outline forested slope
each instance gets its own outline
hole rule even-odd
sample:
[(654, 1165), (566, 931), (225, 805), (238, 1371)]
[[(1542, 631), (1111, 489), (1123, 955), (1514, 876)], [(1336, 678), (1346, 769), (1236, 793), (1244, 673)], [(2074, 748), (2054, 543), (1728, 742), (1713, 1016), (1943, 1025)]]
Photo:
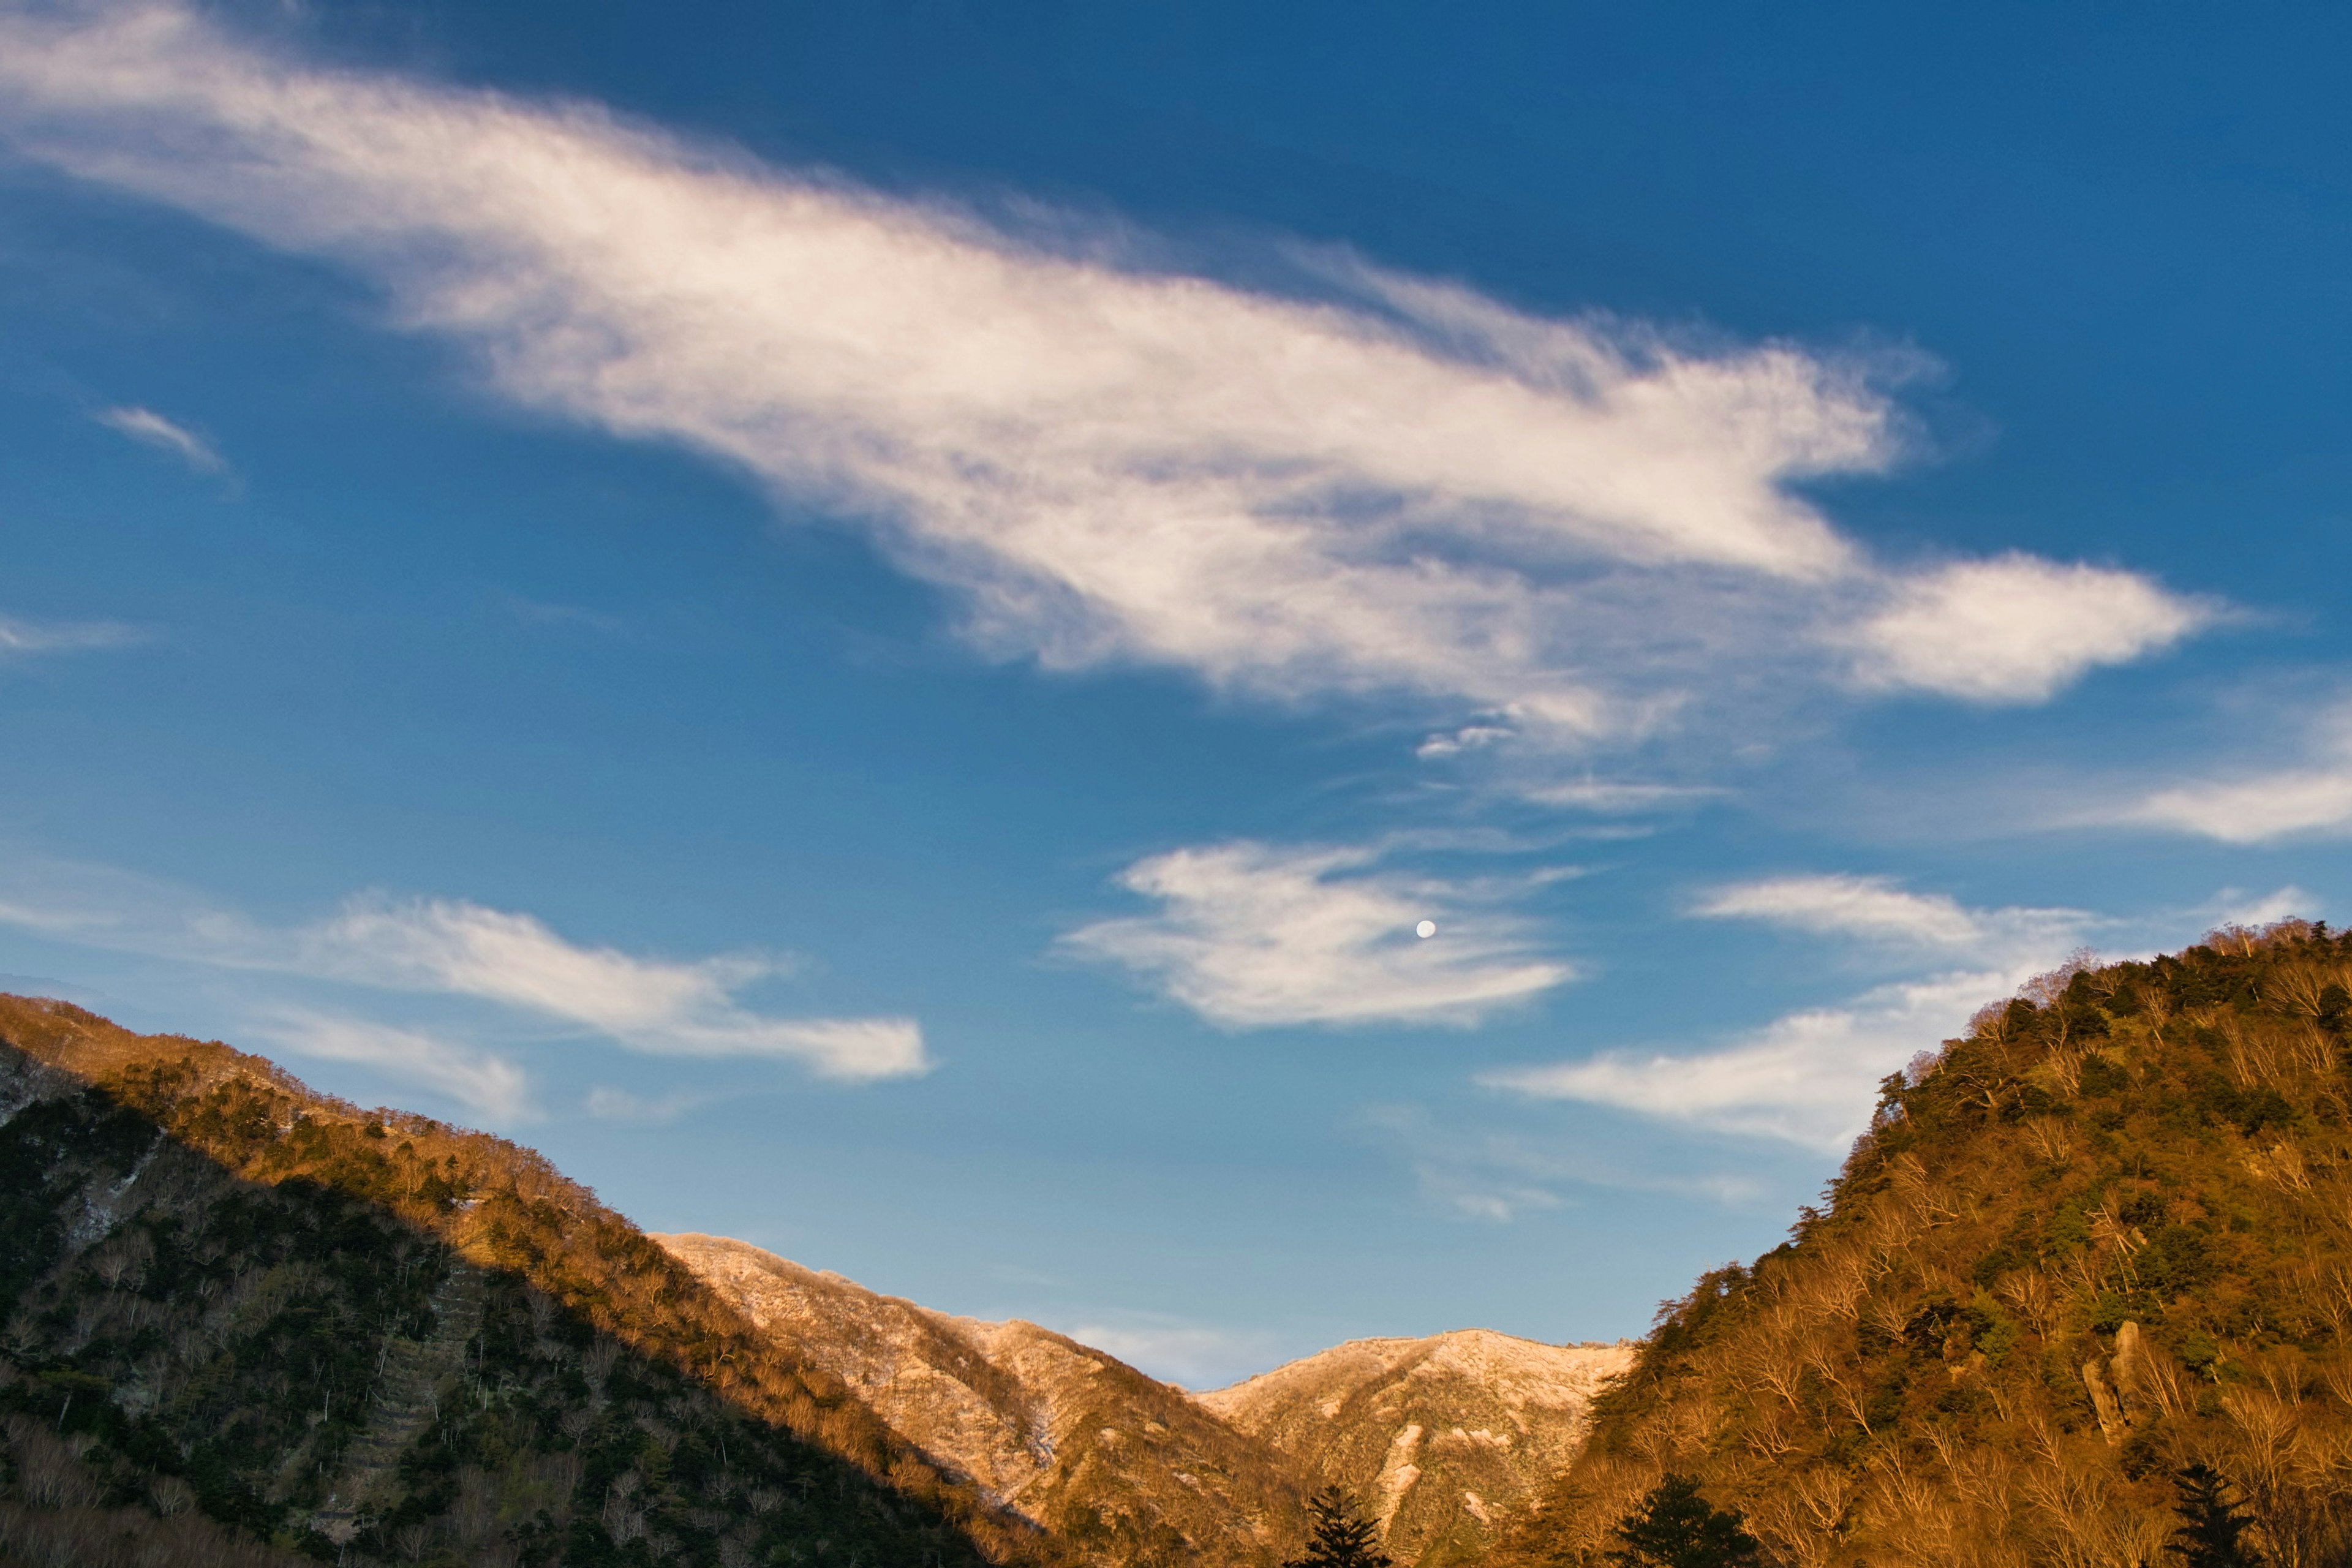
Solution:
[(2352, 1563), (2352, 939), (2294, 921), (2260, 932), (2229, 930), (2178, 957), (2058, 973), (1886, 1083), (1877, 1117), (1816, 1210), (1805, 1210), (1789, 1242), (1747, 1267), (1727, 1266), (1664, 1310), (1627, 1380), (1598, 1403), (1592, 1442), (1503, 1553), (1509, 1564), (1595, 1563), (1633, 1502), (1667, 1473), (1696, 1475), (1715, 1502), (1739, 1509), (1776, 1557), (1796, 1564), (2156, 1564), (2178, 1526), (2176, 1474), (2196, 1461), (2213, 1465), (2254, 1524), (2246, 1543), (2295, 1568)]
[(827, 1375), (760, 1333), (660, 1248), (527, 1150), (420, 1118), (367, 1113), (312, 1093), (260, 1059), (187, 1039), (136, 1037), (63, 1004), (0, 997), (0, 1556), (37, 1564), (402, 1563), (488, 1565), (791, 1563), (877, 1568), (1055, 1561), (1050, 1544), (931, 1466)]

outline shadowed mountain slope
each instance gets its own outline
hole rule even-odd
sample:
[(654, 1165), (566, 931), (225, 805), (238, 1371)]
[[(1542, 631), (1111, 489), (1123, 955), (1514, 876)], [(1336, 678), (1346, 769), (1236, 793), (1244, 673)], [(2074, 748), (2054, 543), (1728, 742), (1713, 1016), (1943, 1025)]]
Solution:
[(1494, 1529), (1572, 1460), (1583, 1443), (1591, 1399), (1633, 1361), (1632, 1344), (1549, 1345), (1482, 1330), (1465, 1330), (1419, 1339), (1353, 1341), (1227, 1388), (1198, 1395), (1201, 1405), (1300, 1464), (1316, 1485), (1333, 1484), (1360, 1497), (1383, 1529), (1387, 1552), (1423, 1568), (1476, 1559), (1489, 1544)]
[(1714, 1503), (1739, 1509), (1779, 1561), (1795, 1565), (2140, 1565), (2160, 1562), (2180, 1521), (2176, 1475), (2197, 1462), (2219, 1471), (2265, 1562), (2312, 1568), (2352, 1563), (2352, 941), (2298, 921), (2257, 932), (2228, 929), (2179, 956), (2057, 973), (1979, 1015), (1969, 1033), (1886, 1081), (1878, 1114), (1817, 1209), (1804, 1211), (1789, 1241), (1747, 1267), (1727, 1266), (1666, 1309), (1626, 1380), (1598, 1401), (1591, 1444), (1501, 1555), (1501, 1564), (1598, 1563), (1615, 1521), (1668, 1471), (1698, 1477)]
[(762, 1334), (660, 1248), (525, 1149), (416, 1117), (366, 1112), (311, 1092), (262, 1059), (186, 1039), (135, 1036), (65, 1004), (0, 997), (0, 1557), (46, 1563), (292, 1563), (296, 1553), (352, 1565), (396, 1561), (499, 1568), (667, 1562), (711, 1568), (793, 1562), (936, 1568), (1061, 1560), (1050, 1541), (925, 1459), (826, 1373)]

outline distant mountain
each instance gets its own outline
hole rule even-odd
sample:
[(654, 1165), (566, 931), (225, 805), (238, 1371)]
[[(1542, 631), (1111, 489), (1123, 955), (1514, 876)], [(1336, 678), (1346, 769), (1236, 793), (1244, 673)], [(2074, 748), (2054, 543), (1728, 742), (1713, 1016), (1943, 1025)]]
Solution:
[(1295, 1548), (1305, 1533), (1301, 1478), (1281, 1455), (1203, 1409), (1179, 1388), (1156, 1381), (1108, 1355), (1024, 1321), (991, 1323), (949, 1316), (875, 1293), (831, 1273), (819, 1273), (738, 1241), (701, 1236), (655, 1237), (762, 1331), (839, 1379), (900, 1436), (1096, 1563), (1196, 1562), (1264, 1568)]
[(1573, 1459), (1584, 1442), (1592, 1398), (1632, 1365), (1632, 1343), (1552, 1346), (1479, 1329), (1416, 1339), (1373, 1339), (1349, 1342), (1197, 1399), (1203, 1406), (1297, 1462), (1316, 1484), (1336, 1484), (1357, 1494), (1384, 1530), (1386, 1550), (1401, 1560), (1426, 1568), (1475, 1560), (1485, 1552), (1496, 1530)]
[(1383, 1527), (1390, 1553), (1423, 1568), (1475, 1558), (1498, 1525), (1575, 1456), (1593, 1394), (1632, 1363), (1631, 1345), (1552, 1346), (1475, 1329), (1425, 1339), (1357, 1341), (1217, 1392), (1194, 1396), (1037, 1325), (949, 1317), (723, 1237), (655, 1237), (767, 1332), (837, 1377), (906, 1439), (1097, 1563), (1121, 1563), (1178, 1556), (1220, 1565), (1270, 1563), (1303, 1533), (1300, 1497), (1325, 1483), (1351, 1489)]
[[(2138, 1565), (2163, 1563), (2190, 1512), (2246, 1520), (2246, 1554), (2186, 1560), (2335, 1568), (2352, 1561), (2352, 940), (2296, 921), (2259, 932), (2228, 929), (2176, 957), (2060, 972), (1979, 1014), (1969, 1031), (1885, 1081), (1879, 1110), (1818, 1209), (1805, 1209), (1786, 1245), (1705, 1276), (1643, 1344), (1632, 1373), (1597, 1403), (1591, 1441), (1499, 1553), (1497, 1568), (1557, 1568), (1603, 1562), (1615, 1523), (1670, 1471), (1696, 1478), (1712, 1506), (1738, 1509), (1778, 1562), (1797, 1565)], [(2220, 1476), (2191, 1501), (2181, 1472), (2198, 1465)]]
[(821, 1367), (751, 1325), (679, 1263), (526, 1149), (419, 1117), (364, 1111), (310, 1091), (262, 1059), (189, 1039), (135, 1036), (63, 1004), (0, 996), (0, 1564), (278, 1568), (306, 1561), (506, 1568), (671, 1563), (713, 1568), (793, 1563), (821, 1568), (1048, 1568), (1067, 1559), (1051, 1540), (928, 1460)]

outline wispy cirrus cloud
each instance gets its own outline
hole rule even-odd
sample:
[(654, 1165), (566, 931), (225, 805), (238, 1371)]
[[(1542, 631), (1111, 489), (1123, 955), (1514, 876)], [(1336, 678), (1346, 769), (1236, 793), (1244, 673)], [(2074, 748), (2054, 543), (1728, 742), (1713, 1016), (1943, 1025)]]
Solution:
[[(1380, 868), (1378, 850), (1346, 847), (1284, 847), (1237, 841), (1172, 851), (1137, 862), (1119, 876), (1120, 886), (1160, 905), (1153, 913), (1094, 921), (1065, 935), (1056, 947), (1066, 956), (1122, 967), (1167, 997), (1223, 1028), (1245, 1029), (1296, 1025), (1414, 1024), (1466, 1026), (1574, 979), (1574, 965), (1544, 954), (1528, 924), (1495, 907), (1508, 889), (1491, 883), (1452, 881)], [(1425, 941), (1415, 933), (1423, 920), (1435, 923), (1436, 934)]]
[(114, 622), (46, 622), (0, 616), (0, 658), (15, 655), (33, 655), (118, 647), (133, 645), (145, 639), (139, 628)]
[(223, 474), (228, 469), (225, 459), (208, 440), (188, 428), (152, 410), (132, 405), (105, 408), (93, 416), (97, 422), (139, 443), (176, 457), (191, 469), (203, 474)]
[(256, 1032), (281, 1048), (309, 1058), (369, 1067), (392, 1079), (448, 1097), (495, 1123), (512, 1123), (532, 1116), (527, 1073), (504, 1056), (440, 1036), (340, 1015), (297, 1008), (266, 1010), (256, 1025)]
[(1877, 1083), (1917, 1055), (1958, 1034), (1973, 1013), (2060, 964), (2094, 935), (2142, 950), (2176, 944), (2221, 921), (2253, 924), (2324, 912), (2313, 897), (2291, 886), (2257, 898), (2231, 889), (2205, 905), (2124, 921), (2062, 908), (1971, 908), (1946, 895), (1915, 893), (1885, 878), (1811, 876), (1766, 879), (1719, 888), (1692, 907), (1696, 916), (1757, 920), (1885, 952), (1908, 950), (1936, 971), (1877, 986), (1844, 1002), (1797, 1010), (1708, 1049), (1610, 1049), (1578, 1060), (1502, 1068), (1479, 1075), (1480, 1085), (1530, 1098), (1608, 1105), (1691, 1126), (1787, 1141), (1827, 1151), (1842, 1148), (1865, 1126)]
[(379, 989), (479, 999), (597, 1034), (640, 1053), (692, 1057), (757, 1057), (795, 1061), (821, 1077), (853, 1081), (921, 1074), (931, 1066), (917, 1022), (900, 1017), (795, 1018), (761, 1013), (741, 1005), (736, 994), (777, 970), (773, 959), (740, 954), (688, 962), (648, 958), (568, 942), (534, 917), (457, 900), (360, 895), (323, 920), (298, 927), (269, 927), (149, 879), (97, 868), (19, 861), (0, 882), (0, 921), (68, 942), (227, 968), (285, 973)]
[(981, 216), (685, 142), (576, 103), (543, 104), (316, 65), (243, 41), (178, 5), (103, 4), (0, 15), (0, 134), (25, 155), (194, 212), (291, 251), (339, 259), (387, 289), (402, 324), (464, 342), (505, 395), (627, 437), (677, 441), (740, 466), (796, 500), (864, 520), (903, 566), (955, 591), (982, 645), (1065, 667), (1144, 660), (1282, 700), (1384, 692), (1447, 711), (1508, 711), (1514, 730), (1542, 744), (1638, 737), (1736, 691), (1755, 702), (1789, 689), (1911, 689), (1981, 701), (2040, 701), (2089, 668), (2139, 658), (2192, 632), (2208, 612), (2132, 572), (2011, 556), (1912, 572), (1874, 562), (1801, 496), (1802, 480), (1886, 469), (1903, 452), (1900, 422), (1872, 365), (1786, 344), (1699, 348), (1634, 323), (1531, 316), (1456, 288), (1324, 256), (1303, 263), (1293, 294), (1254, 291), (1146, 266), (1120, 237)]
[(1592, 1102), (1713, 1130), (1779, 1139), (1824, 1150), (1841, 1149), (1865, 1125), (1878, 1081), (1959, 1029), (1978, 1008), (2055, 964), (2093, 930), (2115, 925), (2081, 910), (2028, 907), (1969, 908), (1947, 895), (1910, 891), (1887, 878), (1813, 875), (1763, 879), (1716, 888), (1691, 908), (1701, 918), (1749, 920), (1914, 955), (1937, 966), (1936, 973), (1874, 987), (1847, 1002), (1797, 1010), (1714, 1048), (1696, 1050), (1615, 1049), (1577, 1060), (1497, 1069), (1479, 1076), (1481, 1085), (1530, 1098)]
[(1710, 890), (1693, 904), (1691, 913), (1706, 918), (1747, 920), (1822, 935), (1844, 936), (1878, 946), (1902, 946), (1990, 963), (2034, 960), (2074, 945), (2095, 921), (2086, 912), (2061, 908), (1970, 909), (1946, 894), (1912, 892), (1889, 878), (1833, 874), (1782, 877), (1727, 885)]
[(2069, 824), (2144, 827), (2202, 837), (2234, 845), (2257, 845), (2288, 838), (2340, 837), (2352, 830), (2352, 705), (2338, 704), (2323, 710), (2308, 721), (2299, 757), (2290, 761), (2244, 768), (2128, 795), (2068, 817)]

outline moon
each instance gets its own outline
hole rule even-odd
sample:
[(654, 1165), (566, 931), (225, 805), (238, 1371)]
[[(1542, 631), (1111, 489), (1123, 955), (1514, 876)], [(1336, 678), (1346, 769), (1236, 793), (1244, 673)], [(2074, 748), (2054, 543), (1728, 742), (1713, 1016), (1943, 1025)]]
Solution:
[(1414, 927), (1417, 937), (1426, 940), (1433, 936), (1438, 929), (1435, 922), (1429, 920), (1423, 920)]

